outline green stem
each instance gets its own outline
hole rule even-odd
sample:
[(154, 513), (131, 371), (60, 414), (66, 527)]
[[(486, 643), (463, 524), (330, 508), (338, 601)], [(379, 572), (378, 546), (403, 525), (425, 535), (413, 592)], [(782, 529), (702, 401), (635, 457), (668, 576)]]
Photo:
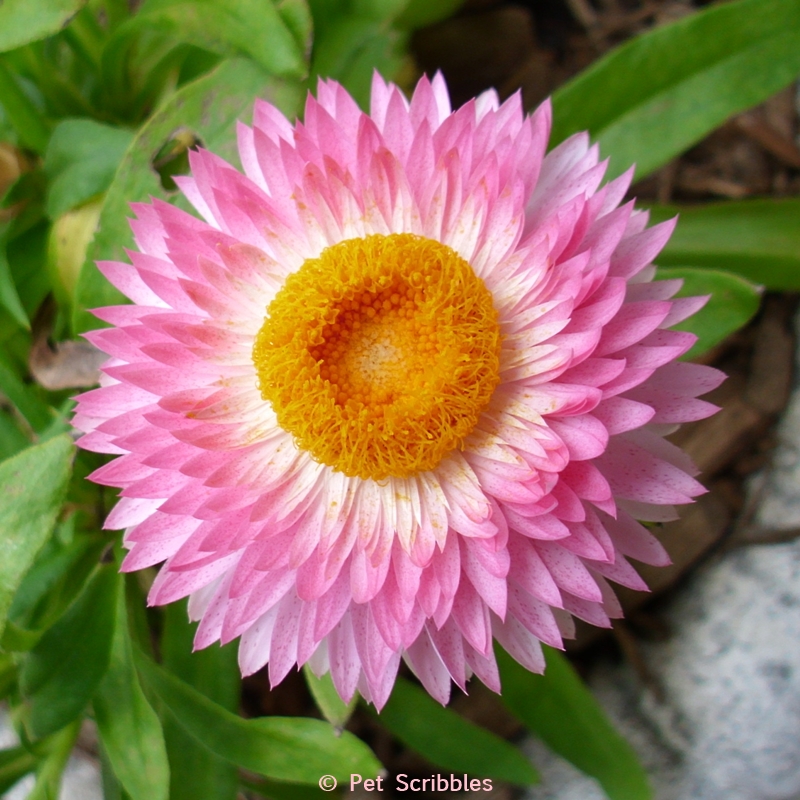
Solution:
[(28, 796), (28, 800), (51, 800), (59, 796), (59, 788), (63, 771), (79, 734), (81, 721), (77, 720), (52, 736), (48, 742), (49, 751), (37, 773), (36, 783), (34, 789)]
[(8, 69), (2, 60), (0, 60), (0, 101), (11, 124), (16, 131), (20, 141), (24, 146), (31, 149), (40, 154), (44, 154), (50, 134), (48, 123), (33, 103), (22, 90), (14, 76)]

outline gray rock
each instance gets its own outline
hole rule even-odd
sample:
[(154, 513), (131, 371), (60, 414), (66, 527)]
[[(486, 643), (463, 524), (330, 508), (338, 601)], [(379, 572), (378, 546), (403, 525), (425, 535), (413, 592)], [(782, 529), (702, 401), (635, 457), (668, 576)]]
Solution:
[(643, 710), (667, 742), (675, 744), (684, 765), (675, 789), (663, 795), (676, 800), (789, 800), (800, 794), (800, 542), (777, 545), (761, 545), (731, 553), (696, 576), (671, 606), (668, 617), (678, 633), (669, 642), (646, 649), (646, 657), (665, 690), (668, 713), (653, 713), (653, 708)]

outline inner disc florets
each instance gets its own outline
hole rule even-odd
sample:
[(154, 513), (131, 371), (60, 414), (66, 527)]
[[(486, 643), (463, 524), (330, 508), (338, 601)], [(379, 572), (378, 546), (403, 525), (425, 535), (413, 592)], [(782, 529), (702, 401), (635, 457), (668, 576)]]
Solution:
[(445, 244), (410, 234), (390, 234), (343, 241), (324, 250), (318, 258), (309, 259), (288, 278), (267, 309), (265, 320), (256, 338), (253, 355), (262, 397), (271, 403), (281, 427), (292, 434), (298, 447), (309, 452), (315, 459), (351, 477), (380, 480), (391, 476), (406, 477), (433, 468), (472, 431), (499, 381), (500, 332), (491, 294), (466, 261)]

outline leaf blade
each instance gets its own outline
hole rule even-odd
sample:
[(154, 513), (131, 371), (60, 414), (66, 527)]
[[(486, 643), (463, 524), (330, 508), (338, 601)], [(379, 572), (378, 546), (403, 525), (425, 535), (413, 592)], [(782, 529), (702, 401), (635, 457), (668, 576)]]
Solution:
[(15, 407), (35, 431), (40, 432), (46, 429), (54, 420), (53, 409), (49, 406), (37, 395), (36, 387), (24, 383), (4, 354), (0, 351), (0, 390)]
[(303, 668), (303, 673), (308, 687), (319, 709), (326, 720), (338, 730), (342, 730), (352, 714), (357, 702), (357, 694), (353, 697), (349, 703), (345, 703), (341, 698), (335, 688), (329, 673), (324, 674), (321, 678), (316, 677), (306, 663)]
[(121, 26), (107, 46), (112, 49), (141, 32), (153, 30), (168, 34), (177, 42), (186, 42), (227, 57), (246, 56), (251, 58), (270, 74), (298, 79), (304, 77), (306, 70), (304, 54), (294, 34), (284, 21), (272, 0), (196, 0), (192, 2), (150, 4)]
[(685, 282), (676, 297), (711, 295), (708, 303), (691, 317), (675, 326), (674, 329), (691, 332), (698, 336), (698, 340), (682, 358), (691, 359), (703, 354), (747, 323), (757, 313), (760, 303), (760, 293), (755, 285), (743, 278), (728, 272), (690, 267), (658, 268), (656, 279), (680, 279)]
[(0, 7), (0, 52), (5, 52), (56, 33), (68, 24), (70, 20), (85, 4), (87, 0), (5, 0)]
[(99, 566), (81, 593), (54, 625), (48, 629), (24, 660), (20, 674), (20, 689), (27, 702), (27, 724), (33, 736), (42, 737), (61, 729), (80, 715), (94, 694), (108, 667), (114, 630), (116, 589), (119, 577), (113, 564)]
[(613, 727), (596, 701), (564, 656), (548, 647), (543, 647), (547, 664), (544, 675), (533, 675), (500, 649), (497, 654), (503, 688), (502, 698), (509, 709), (552, 749), (586, 773), (597, 779), (611, 800), (650, 800), (652, 793), (646, 774), (630, 745)]
[(38, 553), (52, 532), (67, 488), (74, 451), (74, 446), (69, 436), (60, 436), (41, 444), (28, 448), (17, 455), (0, 463), (0, 484), (5, 489), (0, 496), (0, 540), (3, 544), (3, 557), (0, 561), (0, 635), (2, 633), (13, 598)]
[(37, 765), (37, 759), (29, 750), (22, 746), (18, 746), (0, 751), (0, 793), (4, 794), (24, 776), (35, 769)]
[(682, 207), (672, 206), (654, 206), (650, 210), (652, 220), (660, 221), (679, 214), (679, 224), (658, 259), (659, 266), (669, 267), (689, 265), (730, 271), (772, 290), (800, 290), (800, 200), (794, 199), (760, 199)]
[(764, 100), (791, 82), (800, 71), (800, 2), (796, 0), (739, 0), (700, 11), (673, 24), (662, 26), (624, 43), (556, 92), (553, 97), (554, 113), (553, 143), (586, 129), (600, 142), (602, 154), (611, 156), (610, 175), (618, 175), (633, 163), (637, 163), (637, 178), (643, 177), (701, 139), (730, 116)]
[[(235, 645), (223, 647), (211, 647), (192, 653), (194, 631), (189, 622), (185, 603), (174, 603), (166, 608), (161, 647), (165, 668), (228, 711), (235, 712), (238, 706), (241, 685)], [(170, 763), (170, 800), (196, 800), (199, 796), (211, 800), (235, 800), (238, 793), (237, 766), (213, 754), (186, 731), (168, 712), (164, 719), (164, 731)]]
[[(7, 119), (22, 144), (39, 153), (43, 153), (50, 135), (50, 131), (48, 123), (34, 103), (22, 89), (15, 76), (6, 66), (0, 57), (0, 103)], [(4, 6), (0, 6), (1, 12)]]
[(119, 163), (133, 139), (133, 132), (99, 123), (89, 119), (76, 118), (63, 120), (54, 128), (45, 153), (44, 168), (49, 182), (47, 191), (46, 210), (49, 217), (54, 219), (97, 195), (105, 192), (111, 183)]
[(165, 743), (160, 721), (142, 691), (134, 666), (128, 624), (123, 581), (119, 580), (117, 585), (115, 630), (112, 644), (109, 668), (92, 701), (99, 734), (105, 753), (116, 776), (132, 800), (169, 800), (170, 775)]
[(213, 753), (249, 770), (283, 781), (316, 784), (322, 775), (330, 774), (343, 779), (353, 772), (371, 776), (376, 775), (382, 767), (367, 746), (348, 732), (337, 738), (331, 726), (318, 720), (303, 718), (264, 717), (253, 719), (243, 719), (224, 709), (139, 653), (137, 660), (138, 669), (148, 685), (158, 695), (184, 729)]
[(390, 698), (376, 719), (409, 747), (422, 755), (433, 764), (445, 768), (507, 781), (519, 785), (536, 783), (539, 777), (533, 767), (517, 748), (452, 711), (439, 705), (422, 690), (399, 676)]
[(21, 301), (14, 281), (6, 252), (6, 244), (4, 237), (0, 237), (0, 308), (4, 309), (17, 324), (24, 329), (30, 330), (30, 322)]

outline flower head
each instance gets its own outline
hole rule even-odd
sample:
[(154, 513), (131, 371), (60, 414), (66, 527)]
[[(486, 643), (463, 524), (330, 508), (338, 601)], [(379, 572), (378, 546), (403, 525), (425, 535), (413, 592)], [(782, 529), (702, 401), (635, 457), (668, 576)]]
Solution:
[(605, 166), (585, 134), (572, 137), (546, 155), (551, 106), (524, 117), (518, 95), (501, 104), (491, 91), (451, 113), (444, 81), (421, 79), (411, 100), (376, 76), (368, 116), (336, 82), (323, 82), (294, 126), (270, 104), (257, 102), (253, 127), (239, 126), (239, 150), (245, 175), (208, 151), (191, 154), (192, 176), (179, 184), (203, 220), (160, 202), (135, 206), (133, 264), (101, 263), (104, 274), (134, 302), (95, 312), (113, 326), (88, 335), (108, 355), (102, 387), (81, 395), (75, 420), (85, 448), (120, 456), (93, 474), (93, 480), (123, 489), (105, 527), (125, 529), (126, 571), (163, 563), (149, 597), (154, 604), (189, 596), (190, 616), (199, 620), (196, 647), (240, 637), (239, 660), (244, 675), (268, 665), (273, 685), (305, 661), (319, 674), (329, 671), (343, 699), (357, 691), (380, 707), (387, 701), (402, 657), (434, 697), (446, 703), (452, 678), (461, 688), (472, 673), (499, 691), (493, 637), (531, 671), (544, 669), (540, 642), (559, 647), (575, 616), (604, 627), (621, 611), (606, 580), (645, 589), (627, 557), (653, 564), (668, 563), (664, 549), (638, 520), (661, 521), (702, 491), (688, 457), (662, 438), (675, 424), (708, 416), (715, 408), (695, 397), (717, 386), (722, 375), (707, 367), (675, 361), (695, 338), (669, 328), (701, 307), (703, 299), (672, 299), (680, 282), (653, 280), (652, 261), (671, 233), (672, 221), (646, 229), (647, 215), (622, 202), (631, 172), (601, 187)]

